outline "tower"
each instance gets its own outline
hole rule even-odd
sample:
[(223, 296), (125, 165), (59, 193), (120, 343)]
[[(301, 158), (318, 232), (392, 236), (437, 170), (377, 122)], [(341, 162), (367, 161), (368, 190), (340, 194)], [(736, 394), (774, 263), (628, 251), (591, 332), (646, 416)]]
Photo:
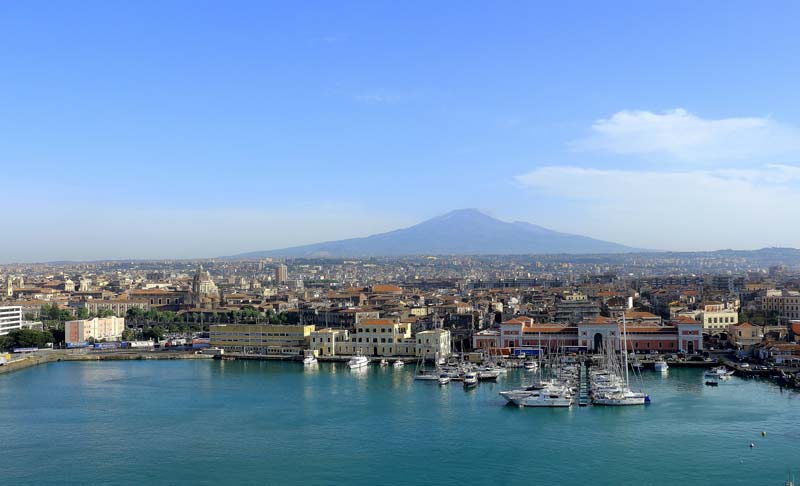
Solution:
[(285, 283), (288, 279), (288, 267), (284, 264), (280, 264), (276, 267), (275, 274), (277, 283)]

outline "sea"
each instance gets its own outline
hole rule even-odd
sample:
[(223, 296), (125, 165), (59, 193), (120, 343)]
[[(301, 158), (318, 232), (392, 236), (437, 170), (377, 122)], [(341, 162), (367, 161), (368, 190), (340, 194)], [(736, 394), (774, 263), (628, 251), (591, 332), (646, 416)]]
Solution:
[(701, 370), (672, 368), (664, 375), (645, 370), (640, 380), (653, 401), (649, 405), (630, 407), (574, 407), (570, 409), (519, 408), (507, 405), (498, 392), (528, 382), (530, 372), (516, 370), (468, 391), (457, 381), (443, 387), (434, 382), (414, 381), (414, 365), (400, 369), (372, 367), (363, 371), (351, 371), (343, 364), (322, 363), (311, 370), (296, 362), (258, 361), (165, 360), (148, 361), (59, 362), (0, 376), (0, 483), (12, 485), (71, 484), (159, 484), (442, 485), (492, 484), (515, 485), (784, 485), (790, 474), (800, 471), (800, 393), (780, 388), (767, 380), (735, 378), (716, 387), (705, 386)]

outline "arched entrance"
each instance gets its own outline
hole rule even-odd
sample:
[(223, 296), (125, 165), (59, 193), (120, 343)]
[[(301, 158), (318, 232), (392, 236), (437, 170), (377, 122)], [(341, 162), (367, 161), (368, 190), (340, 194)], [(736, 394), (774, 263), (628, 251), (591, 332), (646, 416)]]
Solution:
[(598, 332), (594, 336), (594, 350), (598, 351), (603, 349), (603, 338), (602, 334)]

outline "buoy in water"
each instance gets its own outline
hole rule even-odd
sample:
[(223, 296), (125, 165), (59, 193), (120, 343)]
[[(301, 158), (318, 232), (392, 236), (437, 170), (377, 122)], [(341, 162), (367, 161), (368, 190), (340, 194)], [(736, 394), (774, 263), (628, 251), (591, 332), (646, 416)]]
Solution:
[(754, 448), (755, 447), (754, 443), (750, 443), (750, 448)]
[(766, 437), (767, 435), (768, 434), (764, 431), (761, 432), (762, 437)]

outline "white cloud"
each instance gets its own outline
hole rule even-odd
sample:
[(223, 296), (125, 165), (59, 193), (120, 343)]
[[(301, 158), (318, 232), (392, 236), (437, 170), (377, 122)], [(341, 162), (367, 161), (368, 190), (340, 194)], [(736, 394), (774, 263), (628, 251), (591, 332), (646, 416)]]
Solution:
[(768, 165), (756, 169), (744, 170), (735, 169), (672, 171), (665, 172), (591, 169), (575, 167), (541, 167), (515, 178), (518, 182), (544, 196), (560, 201), (571, 218), (566, 224), (571, 228), (560, 228), (644, 248), (676, 250), (697, 250), (727, 248), (756, 248), (768, 246), (800, 246), (800, 227), (796, 223), (800, 206), (800, 167), (781, 165)]
[(768, 118), (746, 117), (715, 119), (705, 119), (679, 108), (661, 113), (647, 111), (619, 111), (609, 118), (597, 120), (591, 127), (591, 135), (572, 144), (578, 150), (592, 150), (631, 155), (655, 155), (662, 154), (675, 159), (691, 161), (744, 160), (760, 157), (800, 153), (800, 129)]

